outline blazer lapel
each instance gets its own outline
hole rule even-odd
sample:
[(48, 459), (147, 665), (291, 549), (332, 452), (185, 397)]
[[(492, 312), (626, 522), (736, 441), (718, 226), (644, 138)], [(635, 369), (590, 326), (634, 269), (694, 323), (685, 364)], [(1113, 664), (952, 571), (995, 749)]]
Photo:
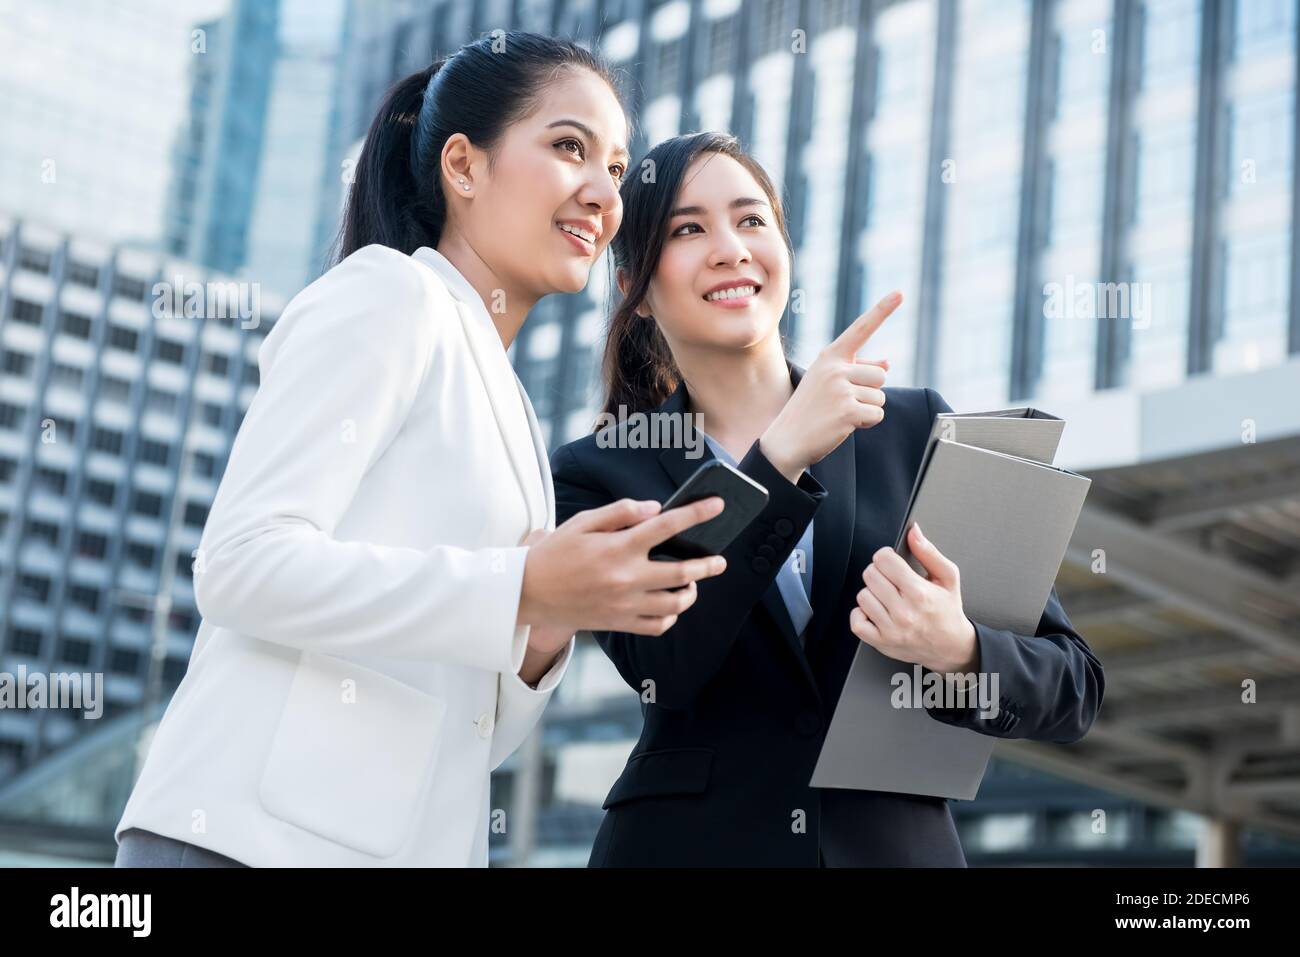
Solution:
[(828, 492), (814, 519), (814, 529), (812, 601), (814, 614), (808, 626), (809, 643), (821, 639), (837, 609), (839, 595), (843, 587), (856, 520), (857, 485), (855, 436), (851, 433), (837, 448), (809, 470)]
[[(711, 450), (701, 437), (702, 457), (694, 460), (687, 459), (683, 448), (670, 446), (662, 451), (659, 457), (659, 462), (673, 481), (675, 487), (679, 487), (706, 461), (715, 458)], [(687, 391), (683, 382), (654, 412), (674, 415), (683, 415), (687, 410)]]
[(545, 529), (553, 530), (555, 526), (554, 518), (555, 514), (554, 489), (549, 460), (546, 454), (546, 445), (534, 409), (521, 382), (514, 373), (521, 400), (526, 413), (534, 449), (539, 474), (542, 480), (544, 500)]
[(456, 306), (485, 386), (518, 483), (526, 501), (531, 529), (545, 527), (549, 518), (545, 505), (546, 496), (537, 462), (538, 452), (522, 393), (522, 387), (510, 364), (495, 327), (483, 308), (482, 316), (471, 306), (456, 300)]
[(439, 275), (450, 293), (476, 365), (482, 379), (516, 479), (526, 504), (530, 529), (553, 528), (553, 496), (549, 466), (539, 469), (539, 462), (545, 461), (544, 444), (531, 405), (503, 347), (495, 326), (476, 291), (445, 257), (430, 247), (422, 247), (411, 255)]

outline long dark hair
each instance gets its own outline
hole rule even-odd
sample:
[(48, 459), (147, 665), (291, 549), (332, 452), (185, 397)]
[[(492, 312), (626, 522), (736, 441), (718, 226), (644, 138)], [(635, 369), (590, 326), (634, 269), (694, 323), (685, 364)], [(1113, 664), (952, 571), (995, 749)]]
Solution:
[(620, 190), (624, 206), (622, 226), (611, 242), (615, 273), (623, 272), (627, 286), (611, 316), (607, 328), (602, 370), (605, 386), (604, 412), (617, 417), (621, 405), (629, 412), (650, 411), (662, 404), (680, 384), (681, 374), (654, 317), (639, 317), (636, 311), (643, 301), (657, 267), (666, 238), (672, 209), (691, 163), (703, 153), (716, 153), (731, 157), (748, 170), (765, 193), (786, 246), (793, 256), (782, 201), (768, 174), (732, 135), (718, 132), (702, 132), (669, 138), (655, 146), (625, 180)]
[(447, 207), (439, 170), (441, 151), (450, 136), (462, 132), (474, 145), (491, 153), (508, 126), (529, 114), (544, 88), (570, 68), (585, 68), (605, 80), (623, 104), (621, 92), (612, 71), (599, 56), (568, 40), (538, 34), (512, 31), (487, 35), (402, 80), (389, 89), (368, 131), (356, 167), (332, 259), (335, 263), (368, 244), (381, 244), (408, 254), (422, 246), (436, 247), (445, 224)]

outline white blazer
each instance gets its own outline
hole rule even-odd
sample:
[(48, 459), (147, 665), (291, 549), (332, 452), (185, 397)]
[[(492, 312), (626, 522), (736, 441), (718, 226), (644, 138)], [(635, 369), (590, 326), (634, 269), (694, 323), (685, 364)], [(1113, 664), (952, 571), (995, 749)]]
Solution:
[(408, 255), (374, 244), (355, 252), (293, 298), (259, 349), (261, 383), (240, 428), (201, 539), (193, 582), (201, 622), (186, 674), (164, 715), (114, 836), (133, 826), (199, 845), (253, 866), (487, 865), (490, 773), (526, 739), (573, 657), (574, 638), (534, 690), (518, 677), (530, 629), (515, 625), (530, 529), (555, 527), (553, 491), (544, 442), (531, 407), (480, 297), (445, 257), (429, 247)]

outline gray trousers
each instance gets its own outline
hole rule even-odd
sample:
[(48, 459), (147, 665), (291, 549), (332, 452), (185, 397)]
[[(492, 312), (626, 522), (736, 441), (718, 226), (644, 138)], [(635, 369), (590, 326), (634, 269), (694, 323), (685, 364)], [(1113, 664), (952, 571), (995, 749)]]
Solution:
[(161, 867), (165, 868), (188, 867), (243, 867), (247, 866), (231, 858), (190, 843), (177, 840), (142, 829), (132, 828), (122, 832), (114, 867)]

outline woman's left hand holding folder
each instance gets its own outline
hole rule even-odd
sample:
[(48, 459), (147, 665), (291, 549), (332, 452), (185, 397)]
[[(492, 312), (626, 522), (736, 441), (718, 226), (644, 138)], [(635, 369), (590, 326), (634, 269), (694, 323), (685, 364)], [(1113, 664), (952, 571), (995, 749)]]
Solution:
[(866, 586), (857, 594), (858, 606), (850, 614), (850, 628), (857, 637), (892, 659), (918, 664), (938, 673), (968, 673), (979, 669), (979, 652), (974, 625), (963, 611), (958, 567), (925, 538), (918, 524), (908, 530), (908, 546), (930, 577), (918, 574), (892, 547), (878, 549), (862, 575)]

